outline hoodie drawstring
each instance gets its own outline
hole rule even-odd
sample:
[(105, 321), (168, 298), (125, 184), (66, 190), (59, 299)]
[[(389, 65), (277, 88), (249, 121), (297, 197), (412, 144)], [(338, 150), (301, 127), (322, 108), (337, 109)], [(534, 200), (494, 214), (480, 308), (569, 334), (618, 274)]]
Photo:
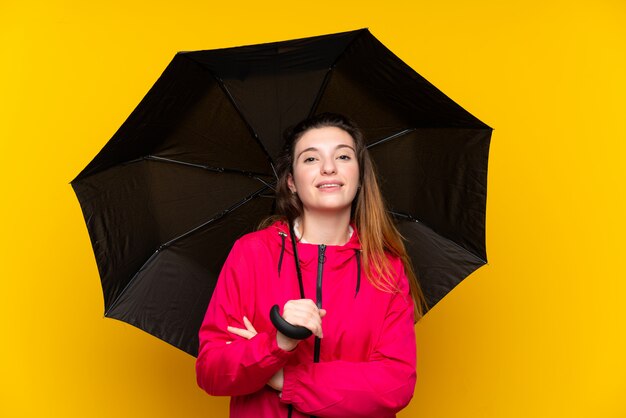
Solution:
[(360, 250), (356, 249), (355, 250), (355, 257), (357, 265), (357, 277), (356, 286), (355, 299), (358, 294), (360, 287), (361, 270), (360, 255)]
[(285, 242), (286, 234), (283, 232), (279, 232), (279, 234), (281, 237), (282, 242), (280, 255), (278, 263), (278, 276), (280, 277), (282, 262), (285, 249)]

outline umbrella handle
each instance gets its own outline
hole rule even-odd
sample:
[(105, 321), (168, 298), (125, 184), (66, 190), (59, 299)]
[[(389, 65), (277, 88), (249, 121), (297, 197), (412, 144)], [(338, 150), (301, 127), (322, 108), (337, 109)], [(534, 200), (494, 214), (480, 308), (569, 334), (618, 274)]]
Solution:
[(270, 318), (272, 323), (279, 332), (290, 338), (300, 340), (306, 339), (312, 335), (312, 332), (308, 329), (302, 326), (295, 326), (286, 321), (280, 314), (279, 305), (276, 304), (271, 308), (270, 313)]

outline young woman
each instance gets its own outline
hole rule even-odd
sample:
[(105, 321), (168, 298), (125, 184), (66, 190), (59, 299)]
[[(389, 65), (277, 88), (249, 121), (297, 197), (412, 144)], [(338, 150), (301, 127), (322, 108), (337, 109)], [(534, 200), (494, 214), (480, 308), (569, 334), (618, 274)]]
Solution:
[[(278, 217), (265, 228), (242, 237), (234, 245), (221, 273), (199, 334), (200, 344), (196, 367), (198, 384), (211, 395), (231, 395), (231, 417), (392, 417), (408, 404), (413, 394), (416, 377), (416, 353), (414, 324), (423, 312), (424, 300), (402, 241), (386, 211), (362, 134), (350, 120), (335, 114), (321, 114), (301, 122), (288, 135), (285, 150), (277, 165), (278, 179), (276, 192)], [(309, 329), (315, 336), (302, 340), (294, 339), (276, 330), (269, 317), (270, 310), (277, 303), (282, 309), (282, 318), (291, 324)]]

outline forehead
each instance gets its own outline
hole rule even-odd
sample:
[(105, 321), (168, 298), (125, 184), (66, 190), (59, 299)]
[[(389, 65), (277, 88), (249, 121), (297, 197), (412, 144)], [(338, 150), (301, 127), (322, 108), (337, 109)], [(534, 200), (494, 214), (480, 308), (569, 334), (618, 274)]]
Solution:
[(309, 148), (326, 149), (334, 149), (338, 146), (343, 145), (347, 145), (354, 149), (355, 145), (352, 136), (347, 132), (340, 128), (334, 127), (323, 127), (309, 130), (304, 133), (297, 142), (294, 149), (296, 154), (302, 150)]

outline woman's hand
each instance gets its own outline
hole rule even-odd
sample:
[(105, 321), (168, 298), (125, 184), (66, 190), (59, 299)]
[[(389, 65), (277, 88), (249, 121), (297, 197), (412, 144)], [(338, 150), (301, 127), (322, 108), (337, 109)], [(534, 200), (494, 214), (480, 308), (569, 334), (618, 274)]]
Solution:
[[(243, 338), (250, 339), (258, 333), (246, 316), (244, 316), (243, 321), (246, 329), (239, 328), (228, 326), (227, 329), (230, 332)], [(280, 369), (275, 375), (271, 377), (267, 384), (269, 386), (278, 391), (282, 391), (284, 379), (283, 373), (283, 369)], [(232, 342), (227, 342), (228, 345)]]
[[(286, 321), (295, 326), (302, 326), (308, 329), (319, 338), (323, 338), (322, 323), (322, 319), (326, 314), (326, 309), (319, 309), (313, 301), (309, 299), (300, 299), (298, 300), (290, 300), (285, 303), (282, 316)], [(292, 339), (277, 331), (277, 343), (280, 348), (286, 351), (291, 351), (297, 346), (300, 340)]]

